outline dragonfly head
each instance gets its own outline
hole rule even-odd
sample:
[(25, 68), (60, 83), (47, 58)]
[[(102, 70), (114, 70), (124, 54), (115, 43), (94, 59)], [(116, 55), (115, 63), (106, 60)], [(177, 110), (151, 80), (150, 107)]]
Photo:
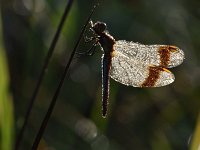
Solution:
[(98, 22), (100, 21), (97, 22), (91, 27), (94, 31), (95, 33), (99, 35), (99, 34), (103, 33), (106, 29), (107, 27), (105, 23), (103, 22)]

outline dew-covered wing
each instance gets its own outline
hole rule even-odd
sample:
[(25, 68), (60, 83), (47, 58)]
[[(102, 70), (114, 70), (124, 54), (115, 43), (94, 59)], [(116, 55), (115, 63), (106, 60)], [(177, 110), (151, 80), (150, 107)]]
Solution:
[(183, 62), (184, 58), (184, 54), (182, 50), (175, 46), (167, 45), (146, 45), (138, 43), (130, 42), (123, 40), (119, 40), (118, 42), (117, 40), (113, 47), (114, 50), (119, 52), (130, 58), (135, 59), (133, 60), (138, 61), (148, 66), (150, 65), (155, 66), (159, 66), (167, 68), (171, 68), (179, 65)]
[(153, 65), (147, 65), (147, 63), (141, 63), (144, 61), (138, 61), (138, 59), (135, 60), (135, 57), (128, 57), (128, 55), (125, 55), (119, 52), (120, 51), (115, 51), (113, 54), (111, 68), (110, 76), (116, 81), (129, 86), (140, 87), (158, 87), (167, 85), (173, 82), (174, 80), (175, 79), (173, 74), (168, 70), (162, 67)]

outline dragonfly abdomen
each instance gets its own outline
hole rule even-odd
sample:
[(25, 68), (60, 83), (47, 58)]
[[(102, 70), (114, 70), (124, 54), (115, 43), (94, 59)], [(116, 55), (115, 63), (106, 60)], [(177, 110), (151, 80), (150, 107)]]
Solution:
[(107, 108), (109, 95), (110, 77), (111, 62), (112, 56), (108, 54), (103, 54), (102, 59), (102, 113), (103, 117), (106, 117), (107, 112)]

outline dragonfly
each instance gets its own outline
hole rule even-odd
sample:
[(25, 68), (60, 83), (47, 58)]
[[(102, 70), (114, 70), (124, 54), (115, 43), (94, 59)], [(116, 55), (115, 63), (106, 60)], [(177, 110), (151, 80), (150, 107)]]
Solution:
[[(103, 51), (102, 60), (102, 116), (105, 118), (107, 114), (108, 101), (109, 97), (110, 77), (116, 81), (128, 86), (139, 87), (141, 88), (146, 87), (160, 87), (165, 86), (172, 83), (175, 79), (174, 74), (165, 68), (170, 68), (175, 67), (179, 65), (183, 62), (184, 58), (184, 52), (179, 48), (175, 46), (171, 45), (146, 45), (135, 42), (130, 41), (120, 40), (116, 41), (113, 36), (108, 33), (106, 23), (98, 21), (94, 23), (90, 20), (90, 29), (93, 33), (95, 37), (91, 37), (90, 41), (94, 40), (97, 41), (93, 44), (93, 48), (99, 45)], [(95, 51), (91, 49), (87, 51), (92, 54)]]

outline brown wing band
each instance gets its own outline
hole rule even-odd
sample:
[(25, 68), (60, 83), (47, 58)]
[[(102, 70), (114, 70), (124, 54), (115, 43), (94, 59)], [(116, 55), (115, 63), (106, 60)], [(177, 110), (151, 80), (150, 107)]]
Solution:
[(145, 81), (144, 82), (141, 86), (142, 87), (154, 87), (156, 83), (156, 82), (159, 78), (160, 76), (160, 72), (163, 71), (163, 68), (161, 67), (150, 66), (149, 69), (149, 74)]
[(144, 82), (141, 86), (142, 87), (154, 87), (157, 81), (160, 77), (160, 72), (164, 70), (166, 66), (167, 68), (170, 60), (170, 52), (174, 52), (177, 51), (177, 47), (175, 46), (161, 46), (158, 51), (160, 56), (160, 66), (150, 66), (149, 69), (149, 74), (145, 81)]
[(158, 52), (160, 56), (160, 66), (164, 67), (168, 67), (170, 59), (170, 52), (176, 52), (178, 48), (176, 46), (172, 46), (171, 45), (167, 46), (161, 46), (158, 51)]
[(160, 56), (160, 66), (165, 67), (167, 67), (169, 63), (170, 55), (169, 46), (161, 46), (158, 51)]

